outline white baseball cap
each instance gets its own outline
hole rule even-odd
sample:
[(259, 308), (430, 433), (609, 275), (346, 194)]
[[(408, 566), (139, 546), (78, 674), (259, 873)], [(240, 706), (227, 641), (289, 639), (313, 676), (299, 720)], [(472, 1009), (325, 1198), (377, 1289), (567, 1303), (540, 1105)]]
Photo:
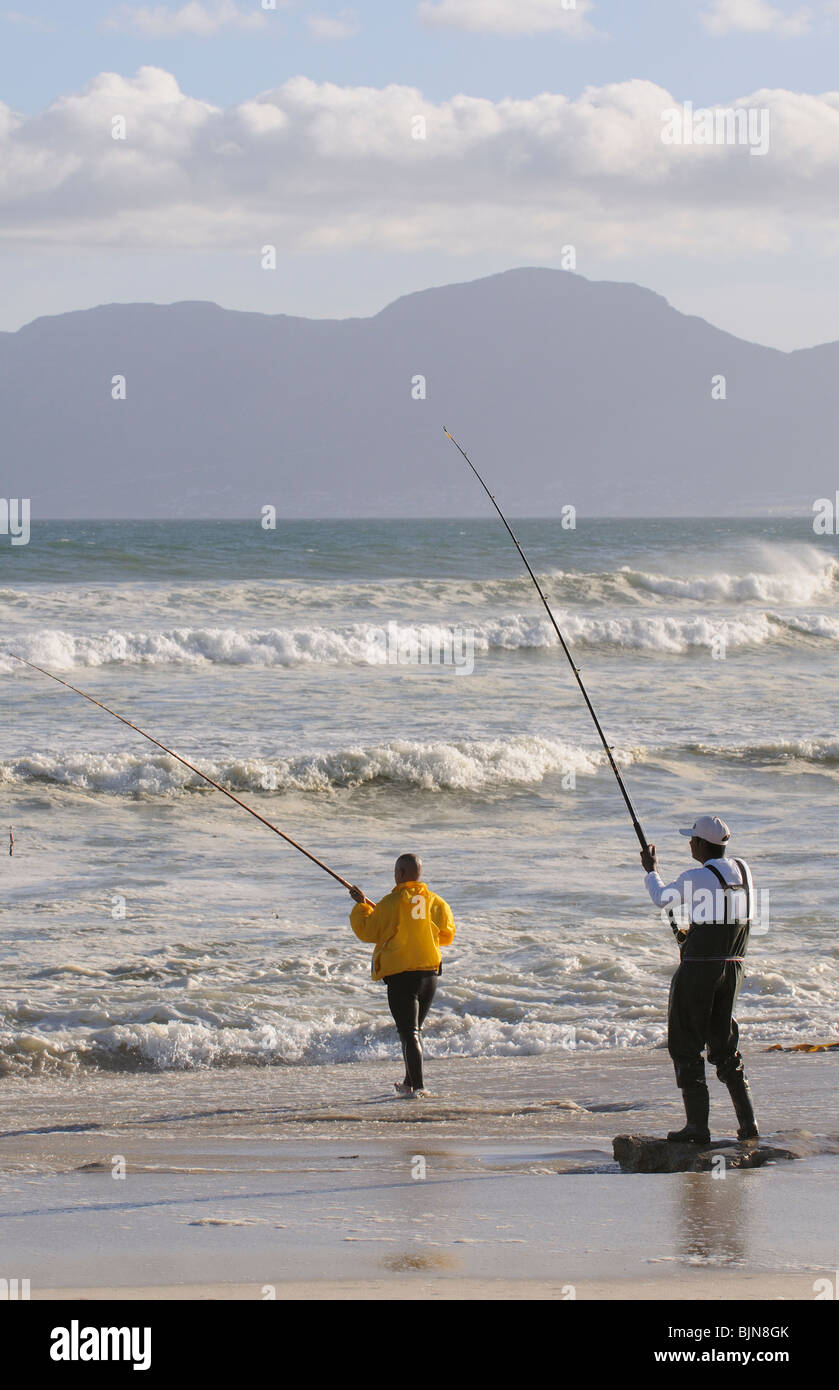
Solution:
[(719, 816), (706, 814), (698, 817), (693, 826), (689, 828), (679, 830), (680, 834), (687, 837), (698, 837), (714, 845), (722, 845), (728, 841), (731, 833), (726, 823)]

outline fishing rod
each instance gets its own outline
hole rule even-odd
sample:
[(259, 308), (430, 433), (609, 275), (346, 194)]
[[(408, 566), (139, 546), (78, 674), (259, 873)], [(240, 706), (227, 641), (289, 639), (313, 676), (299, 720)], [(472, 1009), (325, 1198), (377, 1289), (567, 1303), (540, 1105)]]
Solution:
[[(90, 695), (49, 671), (14, 653), (6, 652), (7, 656), (46, 676), (90, 702), (145, 738), (219, 791), (283, 839), (348, 890), (354, 886), (288, 835), (214, 779), (183, 757), (143, 730)], [(365, 896), (364, 901), (374, 906)]]
[[(643, 851), (649, 849), (649, 845), (618, 766), (576, 664), (561, 631), (544, 592), (518, 540), (490, 489), (460, 444), (444, 426), (443, 431), (461, 454), (489, 498), (515, 546), (540, 597), (564, 653), (568, 660), (579, 688), (592, 719), (632, 821), (633, 828)], [(668, 915), (673, 932), (678, 941), (680, 931), (672, 911), (668, 908)]]

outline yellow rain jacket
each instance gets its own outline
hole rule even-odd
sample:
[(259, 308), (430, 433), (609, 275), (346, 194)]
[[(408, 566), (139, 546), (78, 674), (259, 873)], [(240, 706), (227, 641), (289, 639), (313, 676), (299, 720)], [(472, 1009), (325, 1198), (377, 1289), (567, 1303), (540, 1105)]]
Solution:
[(350, 917), (350, 923), (355, 934), (361, 941), (375, 943), (371, 971), (374, 981), (407, 971), (438, 969), (442, 960), (440, 946), (451, 944), (455, 935), (455, 927), (450, 906), (421, 882), (407, 882), (396, 887), (374, 907), (361, 903), (354, 905)]

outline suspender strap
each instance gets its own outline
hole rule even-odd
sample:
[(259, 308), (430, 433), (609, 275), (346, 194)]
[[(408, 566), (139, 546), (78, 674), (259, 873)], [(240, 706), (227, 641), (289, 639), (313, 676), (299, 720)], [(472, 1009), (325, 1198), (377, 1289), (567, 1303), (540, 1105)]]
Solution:
[(722, 925), (729, 925), (729, 899), (728, 894), (735, 891), (744, 891), (746, 899), (745, 925), (751, 921), (751, 895), (749, 885), (749, 876), (742, 861), (736, 859), (732, 861), (737, 865), (742, 881), (738, 884), (729, 884), (718, 869), (706, 860), (704, 867), (710, 871), (717, 879), (723, 889), (724, 916)]
[(752, 909), (749, 875), (743, 862), (736, 858), (733, 862), (737, 865), (742, 881), (742, 885), (745, 891), (746, 901), (746, 912), (745, 916), (747, 924), (751, 921)]
[(723, 925), (729, 925), (729, 908), (728, 891), (731, 886), (727, 882), (719, 870), (709, 863), (707, 861), (704, 866), (707, 869), (714, 875), (723, 888), (723, 902), (724, 908)]

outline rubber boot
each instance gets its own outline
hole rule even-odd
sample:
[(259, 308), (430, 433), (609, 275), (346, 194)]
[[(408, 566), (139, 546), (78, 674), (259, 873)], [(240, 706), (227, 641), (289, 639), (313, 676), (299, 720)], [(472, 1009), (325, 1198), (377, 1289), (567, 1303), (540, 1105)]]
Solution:
[(752, 1096), (747, 1078), (742, 1071), (729, 1078), (725, 1082), (733, 1103), (738, 1123), (738, 1139), (743, 1142), (756, 1141), (759, 1137), (759, 1132), (754, 1112)]
[(682, 1093), (687, 1122), (682, 1130), (669, 1132), (667, 1136), (668, 1141), (685, 1143), (706, 1144), (710, 1143), (709, 1118), (709, 1095), (707, 1083), (703, 1081), (686, 1086), (682, 1089)]

